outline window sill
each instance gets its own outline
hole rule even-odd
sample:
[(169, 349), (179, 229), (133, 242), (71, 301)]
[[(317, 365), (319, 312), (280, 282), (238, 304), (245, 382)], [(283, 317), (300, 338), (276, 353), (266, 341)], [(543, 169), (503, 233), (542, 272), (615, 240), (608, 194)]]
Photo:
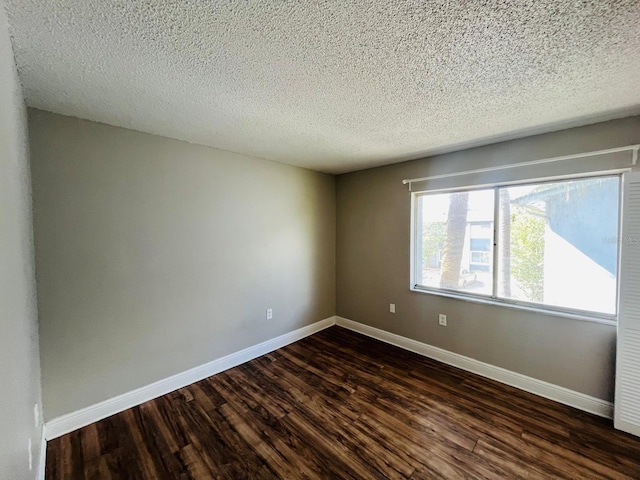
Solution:
[(455, 299), (471, 303), (481, 304), (504, 307), (517, 310), (570, 319), (591, 322), (617, 327), (617, 321), (608, 317), (600, 317), (596, 315), (583, 314), (556, 310), (507, 302), (492, 298), (486, 298), (448, 292), (415, 287), (409, 289), (414, 292), (438, 296)]

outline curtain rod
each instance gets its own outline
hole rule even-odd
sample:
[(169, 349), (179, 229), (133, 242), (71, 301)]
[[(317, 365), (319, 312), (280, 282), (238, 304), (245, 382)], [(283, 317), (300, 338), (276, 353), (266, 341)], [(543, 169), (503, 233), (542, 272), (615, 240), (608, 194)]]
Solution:
[(402, 184), (408, 184), (410, 189), (412, 183), (445, 178), (495, 171), (556, 162), (573, 159), (627, 151), (632, 151), (632, 159), (631, 166), (637, 165), (638, 153), (640, 148), (640, 144), (626, 146), (578, 154), (575, 154), (523, 162), (505, 165), (496, 166), (458, 172), (402, 180)]

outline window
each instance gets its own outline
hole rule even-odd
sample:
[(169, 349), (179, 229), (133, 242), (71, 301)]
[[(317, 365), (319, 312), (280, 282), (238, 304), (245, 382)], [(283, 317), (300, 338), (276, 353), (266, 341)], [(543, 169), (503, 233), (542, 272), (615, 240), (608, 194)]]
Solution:
[(414, 193), (414, 235), (413, 284), (415, 289), (454, 294), (467, 297), (484, 297), (506, 303), (526, 305), (566, 312), (593, 314), (603, 317), (615, 318), (617, 298), (618, 233), (620, 202), (620, 176), (590, 178), (454, 191), (443, 193)]
[(486, 266), (490, 265), (490, 255), (488, 251), (477, 251), (471, 250), (471, 258), (470, 263), (475, 265), (479, 265)]

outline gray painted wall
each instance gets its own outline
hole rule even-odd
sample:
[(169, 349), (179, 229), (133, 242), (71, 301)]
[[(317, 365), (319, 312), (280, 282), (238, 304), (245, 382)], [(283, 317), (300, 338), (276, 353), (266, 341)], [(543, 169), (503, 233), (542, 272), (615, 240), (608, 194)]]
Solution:
[[(34, 220), (45, 417), (51, 419), (107, 399), (323, 319), (335, 315), (335, 184), (333, 176), (156, 136), (35, 110), (29, 110), (34, 200)], [(274, 308), (274, 320), (265, 320), (265, 309)]]
[[(603, 149), (640, 143), (640, 116), (623, 119), (481, 147), (434, 157), (337, 176), (337, 315), (433, 345), (457, 353), (599, 398), (609, 400), (613, 398), (615, 330), (612, 326), (481, 304), (409, 291), (411, 198), (406, 186), (401, 184), (403, 178), (413, 178)], [(593, 165), (601, 160), (596, 158), (566, 163), (463, 177), (422, 186), (428, 188), (490, 183), (521, 177), (535, 178), (566, 173), (585, 164)], [(440, 327), (437, 321), (438, 313), (448, 314), (448, 327)], [(389, 313), (389, 303), (396, 303), (396, 314)]]
[[(4, 3), (0, 1), (0, 478), (18, 480), (35, 478), (40, 458), (41, 425), (35, 426), (34, 405), (41, 403), (37, 318), (31, 213), (31, 201), (27, 136), (27, 117), (8, 32)], [(28, 443), (30, 438), (32, 442), (32, 471), (29, 470)]]

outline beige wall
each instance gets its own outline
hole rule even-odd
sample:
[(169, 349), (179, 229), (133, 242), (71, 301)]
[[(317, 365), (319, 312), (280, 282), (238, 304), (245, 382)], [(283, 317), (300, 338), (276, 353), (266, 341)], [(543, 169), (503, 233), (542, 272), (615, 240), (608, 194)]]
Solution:
[[(47, 420), (83, 408), (331, 316), (335, 315), (335, 181), (328, 175), (165, 138), (31, 109), (29, 113), (34, 201), (34, 221), (45, 413)], [(266, 321), (265, 309), (273, 307), (274, 319)]]
[[(41, 424), (36, 426), (34, 416), (34, 405), (41, 403), (37, 320), (31, 215), (31, 202), (27, 137), (27, 118), (20, 85), (17, 76), (4, 8), (4, 3), (0, 0), (0, 478), (16, 480), (35, 478), (40, 458)], [(29, 470), (28, 440), (32, 441), (32, 471)]]
[[(606, 400), (613, 400), (615, 327), (611, 326), (441, 297), (409, 290), (411, 197), (401, 179), (412, 178), (604, 149), (640, 143), (640, 116), (476, 148), (445, 155), (337, 176), (337, 315), (373, 326), (485, 362)], [(507, 180), (522, 173), (514, 170), (462, 178), (431, 185), (441, 187), (464, 183), (479, 184)], [(532, 177), (561, 174), (577, 166), (574, 161), (572, 166), (566, 164), (533, 168), (526, 174)], [(448, 327), (440, 327), (437, 321), (438, 313), (448, 314)], [(389, 313), (389, 303), (396, 303), (396, 315)]]

